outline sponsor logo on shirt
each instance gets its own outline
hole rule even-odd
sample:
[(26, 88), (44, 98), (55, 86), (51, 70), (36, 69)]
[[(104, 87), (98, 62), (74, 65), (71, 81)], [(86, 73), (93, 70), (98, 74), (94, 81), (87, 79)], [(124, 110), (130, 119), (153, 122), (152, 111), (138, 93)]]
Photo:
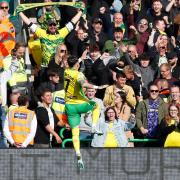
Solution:
[(65, 104), (65, 102), (64, 98), (56, 97), (55, 98), (55, 102), (61, 104)]
[(15, 113), (14, 116), (14, 118), (19, 119), (27, 119), (27, 114), (23, 113)]

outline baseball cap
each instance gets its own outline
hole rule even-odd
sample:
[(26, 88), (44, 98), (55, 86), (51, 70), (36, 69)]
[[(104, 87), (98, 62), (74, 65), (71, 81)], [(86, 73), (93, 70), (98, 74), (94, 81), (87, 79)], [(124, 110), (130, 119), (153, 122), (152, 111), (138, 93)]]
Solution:
[(92, 22), (94, 23), (98, 23), (103, 24), (103, 22), (101, 18), (94, 18)]
[(57, 24), (57, 21), (54, 19), (48, 19), (47, 22), (48, 25), (53, 24), (51, 23)]

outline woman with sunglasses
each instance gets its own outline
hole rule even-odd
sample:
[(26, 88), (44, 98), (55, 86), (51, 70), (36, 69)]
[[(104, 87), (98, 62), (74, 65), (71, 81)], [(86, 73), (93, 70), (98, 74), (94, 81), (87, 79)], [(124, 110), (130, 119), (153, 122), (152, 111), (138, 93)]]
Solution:
[(179, 106), (174, 104), (170, 104), (168, 108), (168, 113), (164, 120), (161, 123), (159, 129), (159, 136), (161, 144), (159, 145), (166, 147), (180, 147), (180, 114), (180, 110)]
[(102, 133), (103, 134), (94, 134), (94, 135), (91, 146), (92, 145), (94, 147), (103, 147), (107, 148), (114, 147), (128, 147), (128, 141), (126, 136), (125, 131), (130, 130), (134, 127), (135, 123), (135, 119), (133, 116), (128, 119), (130, 120), (126, 122), (118, 118), (117, 115), (115, 108), (112, 106), (111, 106), (107, 108), (105, 112), (105, 121), (104, 121), (99, 124), (99, 128)]

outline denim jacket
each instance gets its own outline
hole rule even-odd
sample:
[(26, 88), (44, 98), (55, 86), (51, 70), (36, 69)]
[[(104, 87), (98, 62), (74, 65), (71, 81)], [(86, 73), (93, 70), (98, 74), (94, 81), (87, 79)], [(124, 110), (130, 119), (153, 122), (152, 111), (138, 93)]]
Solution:
[[(131, 130), (135, 125), (134, 117), (133, 119), (131, 116), (130, 121), (127, 122), (120, 119), (115, 120), (113, 123), (112, 131), (114, 132), (116, 138), (118, 143), (118, 147), (127, 147), (128, 143), (127, 136), (126, 138), (125, 131)], [(91, 146), (94, 147), (104, 147), (104, 145), (107, 135), (109, 124), (107, 121), (101, 123), (99, 128), (102, 132), (103, 134), (101, 135), (95, 134), (92, 141)]]

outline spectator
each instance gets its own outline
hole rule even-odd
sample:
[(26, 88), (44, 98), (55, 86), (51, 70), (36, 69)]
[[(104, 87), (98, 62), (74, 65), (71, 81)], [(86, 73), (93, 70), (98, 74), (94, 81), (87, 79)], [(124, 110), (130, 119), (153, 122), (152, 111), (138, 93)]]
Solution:
[(108, 39), (107, 35), (103, 32), (103, 23), (102, 19), (98, 18), (94, 18), (92, 22), (92, 29), (90, 29), (88, 34), (89, 34), (90, 41), (92, 44), (96, 44), (97, 43), (101, 51), (103, 48), (105, 43)]
[[(126, 122), (128, 121), (131, 116), (131, 108), (126, 101), (126, 94), (122, 91), (118, 91), (120, 92), (115, 93), (115, 104), (114, 108), (116, 111), (117, 117), (122, 120)], [(128, 130), (125, 132), (127, 139), (132, 139), (133, 137), (133, 133), (129, 130)], [(128, 147), (134, 147), (134, 143), (128, 143)]]
[(36, 116), (33, 111), (32, 111), (28, 109), (29, 101), (27, 96), (23, 95), (20, 95), (18, 99), (18, 103), (19, 107), (9, 111), (7, 116), (4, 122), (4, 126), (3, 128), (4, 134), (11, 146), (11, 147), (20, 148), (25, 148), (34, 145), (34, 138), (36, 131), (37, 125), (37, 121)]
[[(59, 25), (59, 20), (60, 22), (61, 17), (59, 9), (55, 6), (46, 6), (42, 7), (42, 8), (38, 10), (37, 14), (37, 18), (39, 23), (41, 27), (41, 28), (46, 29), (47, 29), (47, 23), (48, 19), (56, 19), (54, 20), (58, 23), (56, 24)], [(53, 2), (50, 0), (44, 0), (45, 3), (49, 2)]]
[(10, 96), (10, 105), (8, 109), (10, 111), (16, 108), (17, 106), (18, 108), (18, 99), (20, 95), (21, 94), (17, 91), (15, 91), (11, 93)]
[(3, 66), (2, 62), (4, 58), (11, 54), (11, 50), (14, 48), (15, 44), (15, 30), (13, 25), (6, 16), (5, 12), (1, 9), (0, 10), (0, 50), (1, 48), (0, 55), (0, 68), (4, 67)]
[(169, 52), (167, 55), (168, 63), (170, 64), (171, 68), (172, 76), (178, 80), (180, 80), (180, 67), (178, 63), (178, 59), (177, 54), (176, 52)]
[(122, 50), (125, 54), (126, 61), (131, 65), (132, 65), (133, 68), (136, 74), (140, 77), (141, 77), (142, 85), (144, 88), (148, 89), (148, 85), (152, 82), (154, 81), (155, 75), (155, 70), (150, 63), (150, 58), (148, 54), (147, 53), (143, 53), (139, 58), (140, 62), (140, 66), (139, 64), (135, 64), (130, 58), (130, 56), (127, 52), (127, 48), (122, 46), (121, 48)]
[[(164, 11), (163, 10), (163, 5), (161, 0), (153, 0), (152, 3), (152, 7), (147, 13), (148, 19), (149, 17), (149, 22), (152, 23), (159, 19), (164, 19), (168, 25), (169, 23), (168, 16), (166, 12)], [(152, 27), (152, 24), (151, 25)]]
[(168, 110), (168, 114), (163, 121), (162, 120), (159, 129), (159, 137), (161, 140), (161, 144), (159, 145), (166, 147), (180, 147), (180, 143), (179, 139), (180, 135), (180, 114), (180, 110), (178, 106), (176, 105), (170, 104)]
[(139, 96), (142, 96), (142, 84), (140, 78), (135, 74), (132, 66), (130, 65), (128, 65), (124, 67), (123, 72), (125, 73), (127, 80), (126, 79), (126, 84), (132, 87), (134, 91), (136, 98), (137, 99), (142, 98)]
[[(169, 87), (169, 88), (178, 80), (172, 76), (171, 69), (170, 65), (167, 63), (165, 63), (161, 65), (160, 68), (161, 77), (162, 79), (166, 79), (168, 81)], [(155, 80), (155, 84), (159, 79), (159, 78)]]
[(38, 102), (40, 100), (41, 94), (43, 89), (49, 89), (52, 93), (59, 90), (63, 89), (63, 83), (59, 83), (60, 76), (59, 75), (58, 69), (49, 69), (47, 72), (48, 77), (48, 81), (46, 81), (40, 84), (38, 88), (36, 89), (35, 94), (36, 95), (35, 100)]
[(135, 38), (137, 39), (136, 48), (139, 55), (141, 55), (146, 49), (147, 51), (147, 41), (149, 37), (150, 33), (149, 35), (148, 22), (148, 20), (144, 18), (142, 18), (142, 20), (141, 18), (137, 24), (137, 29), (136, 26), (135, 26), (133, 21), (132, 24), (129, 28), (130, 28), (129, 34), (129, 38)]
[(71, 22), (67, 23), (65, 27), (59, 30), (57, 28), (57, 22), (53, 19), (49, 19), (47, 23), (48, 27), (47, 31), (44, 30), (40, 28), (37, 25), (33, 24), (21, 11), (19, 14), (24, 22), (25, 22), (33, 33), (35, 33), (36, 36), (40, 38), (42, 49), (42, 58), (41, 67), (47, 67), (53, 55), (54, 55), (55, 49), (56, 48), (58, 44), (63, 42), (65, 37), (66, 37), (71, 30), (73, 30), (74, 26), (79, 20), (82, 14), (82, 13), (81, 9), (72, 19)]
[(157, 85), (159, 90), (159, 95), (163, 100), (165, 103), (168, 103), (170, 95), (170, 91), (168, 81), (165, 79), (160, 79), (157, 81)]
[[(92, 133), (91, 134), (92, 126), (92, 112), (87, 112), (86, 114), (82, 114), (81, 116), (80, 131), (80, 138), (86, 138), (91, 137)], [(99, 114), (99, 118), (98, 123), (96, 128), (98, 129), (99, 128), (98, 126), (100, 122), (104, 121), (104, 114), (105, 108), (101, 99), (95, 97), (96, 91), (94, 88), (86, 88), (86, 92), (85, 93), (88, 99), (93, 101), (97, 103), (99, 107), (98, 110), (100, 112)]]
[(134, 91), (131, 86), (126, 85), (126, 77), (124, 73), (122, 71), (121, 73), (117, 73), (116, 76), (116, 82), (115, 84), (110, 86), (106, 88), (105, 95), (103, 101), (105, 106), (114, 106), (115, 102), (115, 98), (114, 94), (119, 91), (124, 91), (126, 94), (126, 100), (128, 104), (132, 107), (135, 107), (136, 103), (136, 99), (134, 93)]
[(132, 117), (126, 122), (117, 117), (114, 107), (108, 107), (105, 112), (105, 122), (103, 122), (100, 124), (100, 128), (102, 132), (102, 135), (97, 135), (95, 134), (93, 139), (92, 142), (92, 146), (95, 147), (106, 147), (104, 148), (111, 147), (128, 147), (128, 142), (127, 138), (125, 134), (125, 131), (130, 130), (134, 127), (135, 123), (134, 119)]
[(38, 148), (47, 148), (54, 147), (56, 143), (61, 143), (62, 141), (57, 132), (56, 132), (59, 120), (55, 114), (54, 110), (51, 108), (52, 98), (52, 94), (50, 90), (46, 88), (41, 92), (41, 104), (40, 106), (36, 108), (35, 113), (36, 111), (37, 120), (38, 124), (37, 125), (37, 130), (35, 138), (35, 147)]
[(12, 56), (13, 56), (16, 56), (18, 60), (18, 70), (14, 73), (9, 81), (9, 85), (10, 85), (12, 91), (15, 90), (21, 91), (19, 92), (22, 94), (28, 94), (28, 86), (29, 84), (26, 71), (26, 66), (24, 57), (25, 53), (25, 45), (22, 43), (16, 43), (16, 44), (13, 50), (13, 54), (10, 56), (9, 56), (3, 60), (4, 69), (7, 70), (9, 69), (12, 59)]
[(59, 73), (60, 81), (62, 84), (64, 81), (64, 69), (66, 68), (66, 64), (68, 53), (66, 45), (63, 43), (64, 44), (59, 44), (56, 49), (56, 52), (54, 57), (50, 62), (48, 66), (48, 69), (57, 69)]
[(170, 90), (171, 92), (171, 103), (175, 104), (176, 105), (180, 106), (180, 88), (177, 86), (171, 86)]
[[(167, 109), (165, 104), (161, 98), (159, 96), (159, 91), (157, 85), (152, 84), (149, 88), (149, 98), (140, 102), (137, 107), (136, 112), (136, 116), (137, 126), (140, 131), (140, 133), (141, 137), (154, 138), (155, 138), (157, 134), (158, 126), (165, 117), (167, 113)], [(146, 144), (147, 146), (149, 145), (153, 145), (153, 144)]]

